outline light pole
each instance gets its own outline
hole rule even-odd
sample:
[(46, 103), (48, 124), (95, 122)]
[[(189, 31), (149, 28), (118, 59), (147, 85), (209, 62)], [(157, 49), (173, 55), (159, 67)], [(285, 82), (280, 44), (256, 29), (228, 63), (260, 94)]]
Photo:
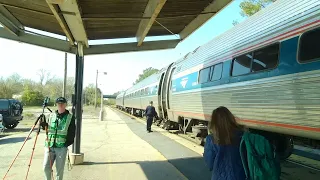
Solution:
[(101, 102), (100, 113), (99, 120), (102, 121), (103, 119), (103, 111), (104, 113), (103, 108), (103, 96), (102, 89), (100, 89), (101, 93)]
[(97, 69), (96, 74), (96, 81), (95, 94), (95, 110), (97, 107), (97, 89), (98, 75), (100, 73), (104, 73), (102, 74), (107, 75), (107, 72), (99, 72)]

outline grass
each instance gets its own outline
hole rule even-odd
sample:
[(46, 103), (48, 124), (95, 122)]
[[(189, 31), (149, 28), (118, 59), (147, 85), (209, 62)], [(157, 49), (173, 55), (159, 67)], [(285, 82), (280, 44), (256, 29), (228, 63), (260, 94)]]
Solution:
[[(4, 134), (0, 135), (0, 137), (8, 136), (19, 133), (22, 133), (30, 130), (39, 115), (42, 111), (42, 107), (36, 106), (31, 106), (24, 108), (23, 114), (24, 118), (23, 119), (16, 128), (11, 130), (7, 129), (5, 130)], [(93, 106), (83, 106), (83, 116), (86, 116), (83, 118), (95, 118), (99, 117), (100, 107), (100, 106), (95, 109), (95, 107)], [(49, 109), (54, 110), (56, 109), (56, 107), (52, 107)], [(45, 113), (46, 114), (50, 113), (46, 110)], [(69, 107), (68, 108), (71, 112), (71, 107)]]
[(97, 117), (99, 116), (100, 108), (101, 107), (97, 107), (96, 110), (94, 106), (84, 106), (83, 109), (83, 111), (86, 116), (90, 116)]
[[(42, 109), (42, 105), (38, 105), (40, 106), (23, 106), (24, 111), (25, 110), (36, 109)], [(48, 106), (50, 109), (55, 108), (55, 106)]]
[[(42, 111), (42, 107), (34, 106), (30, 106), (25, 109), (25, 107), (23, 113), (24, 119), (19, 123), (23, 125), (29, 125), (27, 126), (33, 125), (34, 122), (38, 116)], [(97, 117), (99, 116), (100, 108), (101, 107), (97, 107), (95, 110), (94, 106), (83, 106), (83, 114), (87, 116)], [(49, 107), (52, 111), (56, 110), (56, 107)], [(70, 106), (66, 108), (69, 109), (67, 110), (71, 111), (72, 107)], [(45, 110), (45, 114), (49, 113), (48, 110)]]

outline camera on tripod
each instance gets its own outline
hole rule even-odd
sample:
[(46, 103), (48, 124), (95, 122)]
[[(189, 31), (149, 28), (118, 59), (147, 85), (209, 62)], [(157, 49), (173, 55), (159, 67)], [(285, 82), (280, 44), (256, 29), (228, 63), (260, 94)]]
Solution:
[(44, 108), (47, 107), (50, 100), (49, 96), (48, 98), (47, 96), (44, 100), (42, 105)]
[(44, 113), (44, 109), (47, 108), (51, 113), (52, 111), (47, 107), (50, 100), (49, 96), (48, 98), (47, 96), (44, 100), (42, 105), (43, 109), (42, 114), (38, 117), (40, 117), (40, 125), (44, 131), (45, 129), (48, 125), (48, 123), (46, 121)]

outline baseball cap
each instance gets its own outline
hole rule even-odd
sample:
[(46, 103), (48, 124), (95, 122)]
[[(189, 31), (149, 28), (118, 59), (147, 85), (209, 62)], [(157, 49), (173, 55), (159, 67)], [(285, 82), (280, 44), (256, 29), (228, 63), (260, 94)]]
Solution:
[(56, 103), (67, 103), (67, 101), (64, 97), (60, 97), (56, 99)]

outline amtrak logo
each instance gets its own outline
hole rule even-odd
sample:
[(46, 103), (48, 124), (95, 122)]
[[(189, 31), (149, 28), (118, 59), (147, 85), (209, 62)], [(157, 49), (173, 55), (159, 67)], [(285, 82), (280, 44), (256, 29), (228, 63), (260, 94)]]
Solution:
[(183, 88), (185, 88), (188, 81), (188, 80), (187, 76), (186, 78), (183, 78), (180, 83), (181, 84)]

